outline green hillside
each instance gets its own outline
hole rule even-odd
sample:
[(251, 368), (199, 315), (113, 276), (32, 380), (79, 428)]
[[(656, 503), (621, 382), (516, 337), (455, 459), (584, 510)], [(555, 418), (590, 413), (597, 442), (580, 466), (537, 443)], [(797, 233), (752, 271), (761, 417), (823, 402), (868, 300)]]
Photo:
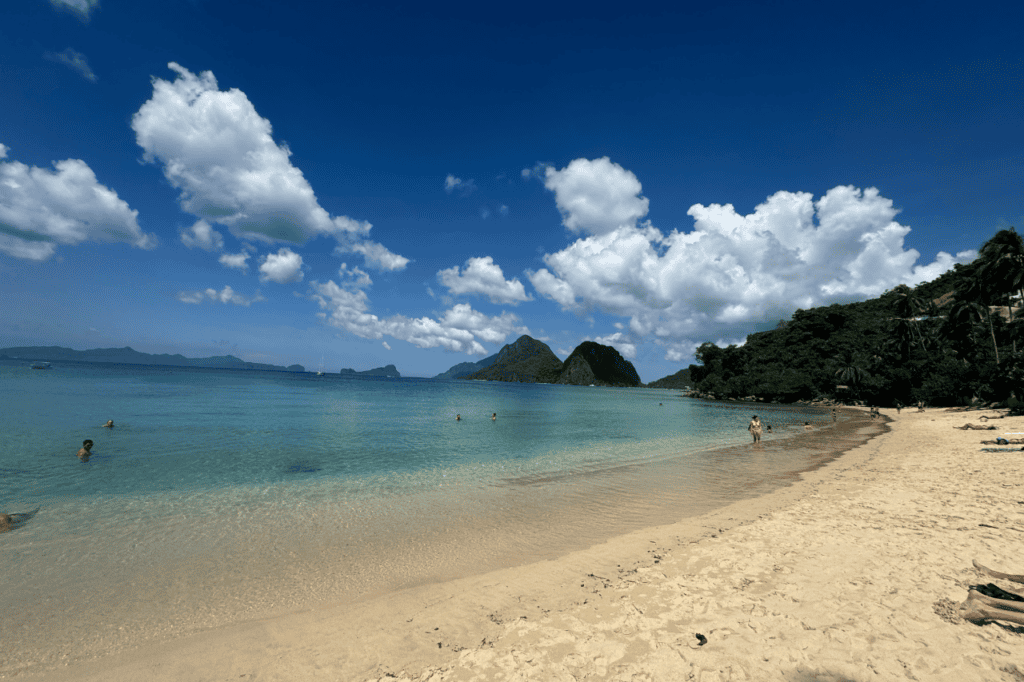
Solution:
[(981, 247), (977, 261), (957, 266), (933, 281), (911, 288), (902, 285), (870, 301), (796, 311), (788, 322), (783, 322), (774, 330), (749, 335), (744, 345), (723, 348), (704, 342), (695, 353), (699, 363), (688, 367), (695, 390), (704, 395), (732, 399), (747, 398), (782, 402), (826, 398), (883, 405), (925, 403), (935, 405), (961, 405), (979, 401), (1016, 403), (1024, 393), (1024, 324), (1019, 306), (1024, 286), (1024, 242), (1014, 229), (1002, 230)]

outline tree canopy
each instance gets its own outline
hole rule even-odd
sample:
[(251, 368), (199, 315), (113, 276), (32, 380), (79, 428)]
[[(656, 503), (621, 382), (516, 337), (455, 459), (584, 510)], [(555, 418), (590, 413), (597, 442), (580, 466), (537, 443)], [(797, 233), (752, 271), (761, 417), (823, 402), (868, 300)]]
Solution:
[(1016, 408), (1024, 394), (1024, 351), (1024, 319), (1018, 319), (1024, 294), (1024, 242), (1014, 228), (1002, 230), (982, 246), (975, 261), (955, 267), (934, 280), (912, 288), (903, 284), (873, 300), (796, 311), (790, 320), (773, 330), (749, 335), (744, 345), (721, 348), (707, 341), (694, 352), (699, 364), (689, 365), (690, 376), (697, 391), (721, 398), (748, 398), (781, 402), (827, 398), (884, 405), (923, 402), (935, 405), (960, 405), (976, 401), (1005, 402)]

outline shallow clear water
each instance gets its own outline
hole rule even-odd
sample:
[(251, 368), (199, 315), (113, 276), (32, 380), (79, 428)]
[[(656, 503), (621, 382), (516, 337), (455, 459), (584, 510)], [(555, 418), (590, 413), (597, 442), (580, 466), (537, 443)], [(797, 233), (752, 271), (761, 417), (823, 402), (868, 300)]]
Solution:
[[(0, 455), (0, 512), (39, 511), (27, 523), (0, 536), (0, 629), (5, 636), (0, 673), (47, 665), (224, 624), (321, 603), (356, 599), (398, 588), (558, 555), (623, 532), (699, 513), (733, 500), (766, 492), (866, 435), (828, 425), (829, 442), (809, 443), (800, 424), (830, 421), (821, 409), (758, 405), (754, 409), (777, 428), (761, 450), (750, 449), (745, 428), (753, 406), (692, 401), (670, 391), (404, 379), (396, 380), (283, 373), (58, 363), (50, 370), (29, 370), (25, 361), (1, 361), (0, 425), (8, 440)], [(88, 463), (74, 457), (85, 437), (96, 442)]]

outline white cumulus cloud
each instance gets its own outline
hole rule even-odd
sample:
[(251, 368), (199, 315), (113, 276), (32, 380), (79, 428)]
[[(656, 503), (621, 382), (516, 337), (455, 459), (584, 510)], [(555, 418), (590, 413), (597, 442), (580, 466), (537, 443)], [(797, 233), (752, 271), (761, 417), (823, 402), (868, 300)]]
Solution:
[[(157, 242), (155, 235), (143, 233), (137, 221), (137, 213), (111, 189), (99, 183), (92, 169), (81, 159), (68, 159), (54, 162), (54, 170), (29, 166), (16, 161), (0, 162), (0, 251), (19, 258), (42, 260), (49, 258), (60, 244), (71, 245), (85, 241), (126, 242), (143, 249), (153, 249)], [(8, 148), (0, 143), (0, 160), (7, 157)]]
[(271, 281), (282, 284), (300, 281), (303, 277), (302, 266), (302, 256), (285, 247), (280, 249), (276, 254), (268, 254), (263, 260), (259, 268), (261, 282)]
[(563, 225), (571, 231), (593, 234), (604, 234), (618, 229), (635, 227), (638, 220), (648, 213), (648, 199), (640, 196), (641, 184), (633, 173), (610, 161), (607, 156), (595, 160), (577, 159), (560, 171), (549, 166), (546, 170), (544, 183), (546, 188), (554, 192), (557, 206), (563, 217)]
[(340, 284), (330, 280), (325, 283), (312, 282), (313, 297), (323, 310), (321, 316), (327, 323), (361, 337), (380, 340), (385, 336), (408, 342), (420, 348), (440, 347), (452, 351), (484, 356), (488, 353), (481, 342), (501, 343), (513, 332), (520, 334), (528, 332), (515, 315), (506, 312), (499, 316), (488, 316), (472, 309), (468, 304), (455, 305), (438, 319), (427, 317), (411, 318), (401, 315), (381, 318), (371, 313), (368, 297), (364, 289), (370, 285), (369, 278), (357, 268), (348, 269), (344, 264), (339, 272)]
[(403, 268), (409, 260), (367, 240), (371, 224), (344, 216), (332, 216), (322, 208), (304, 174), (290, 162), (291, 150), (273, 141), (271, 123), (260, 115), (244, 93), (236, 87), (222, 92), (210, 70), (197, 75), (173, 62), (167, 66), (178, 75), (173, 82), (154, 77), (152, 97), (135, 113), (131, 124), (146, 161), (162, 164), (165, 177), (178, 190), (181, 209), (197, 217), (229, 228), (238, 237), (266, 242), (285, 241), (299, 244), (319, 235), (335, 237), (342, 251), (363, 253), (372, 265), (395, 270)]
[(500, 266), (494, 263), (491, 256), (468, 259), (461, 273), (458, 266), (440, 271), (437, 275), (438, 279), (453, 295), (472, 294), (487, 296), (493, 303), (517, 305), (521, 302), (533, 299), (526, 294), (524, 286), (518, 279), (506, 280)]
[(408, 258), (391, 252), (383, 246), (378, 243), (367, 241), (350, 244), (347, 249), (339, 247), (335, 252), (342, 253), (347, 251), (359, 253), (363, 256), (367, 264), (382, 270), (395, 271), (404, 269), (409, 262)]
[(251, 254), (243, 251), (237, 254), (222, 254), (218, 259), (221, 264), (227, 268), (236, 269), (244, 272), (247, 271), (248, 265), (247, 261)]
[(339, 269), (339, 278), (348, 286), (362, 289), (372, 285), (372, 280), (366, 272), (354, 266), (350, 268), (347, 263), (342, 263)]
[(538, 293), (577, 313), (595, 309), (629, 319), (628, 329), (631, 339), (652, 339), (667, 349), (667, 359), (677, 360), (688, 355), (696, 342), (712, 338), (742, 337), (752, 323), (766, 323), (790, 316), (796, 309), (874, 297), (899, 284), (916, 285), (976, 256), (971, 250), (955, 256), (940, 252), (932, 263), (918, 264), (920, 253), (903, 245), (910, 228), (895, 221), (898, 210), (874, 188), (836, 187), (817, 200), (807, 192), (776, 192), (747, 215), (739, 215), (732, 205), (693, 205), (687, 213), (694, 219), (693, 231), (664, 234), (646, 222), (638, 222), (647, 212), (647, 200), (640, 196), (641, 185), (631, 173), (605, 159), (578, 159), (561, 171), (548, 169), (546, 186), (553, 191), (566, 228), (587, 234), (558, 252), (544, 255), (545, 268), (527, 274)]
[(184, 303), (195, 304), (199, 304), (206, 300), (211, 300), (217, 302), (242, 306), (247, 307), (256, 302), (264, 301), (265, 299), (258, 293), (251, 297), (246, 297), (234, 291), (228, 284), (220, 292), (213, 288), (208, 288), (204, 291), (198, 291), (180, 292), (177, 296), (178, 300)]
[(207, 221), (201, 219), (195, 223), (189, 228), (181, 232), (180, 237), (182, 243), (189, 248), (199, 248), (209, 251), (218, 251), (224, 248), (224, 240), (222, 235), (214, 229), (211, 226)]

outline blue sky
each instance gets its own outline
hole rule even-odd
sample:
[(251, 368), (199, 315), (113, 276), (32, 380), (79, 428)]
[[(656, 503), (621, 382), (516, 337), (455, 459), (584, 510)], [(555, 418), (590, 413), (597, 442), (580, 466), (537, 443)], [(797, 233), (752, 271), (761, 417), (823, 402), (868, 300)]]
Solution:
[(0, 19), (0, 346), (39, 344), (87, 348), (119, 346), (198, 357), (231, 353), (249, 361), (361, 370), (394, 363), (404, 376), (429, 376), (495, 352), (524, 332), (545, 341), (563, 358), (584, 339), (615, 345), (649, 382), (688, 365), (699, 342), (736, 342), (801, 308), (873, 297), (901, 283), (916, 284), (966, 260), (1000, 227), (1024, 227), (1024, 61), (1019, 34), (1024, 12), (1007, 4), (933, 7), (804, 3), (713, 3), (671, 8), (634, 3), (603, 10), (592, 4), (381, 4), (197, 0), (9, 0)]

